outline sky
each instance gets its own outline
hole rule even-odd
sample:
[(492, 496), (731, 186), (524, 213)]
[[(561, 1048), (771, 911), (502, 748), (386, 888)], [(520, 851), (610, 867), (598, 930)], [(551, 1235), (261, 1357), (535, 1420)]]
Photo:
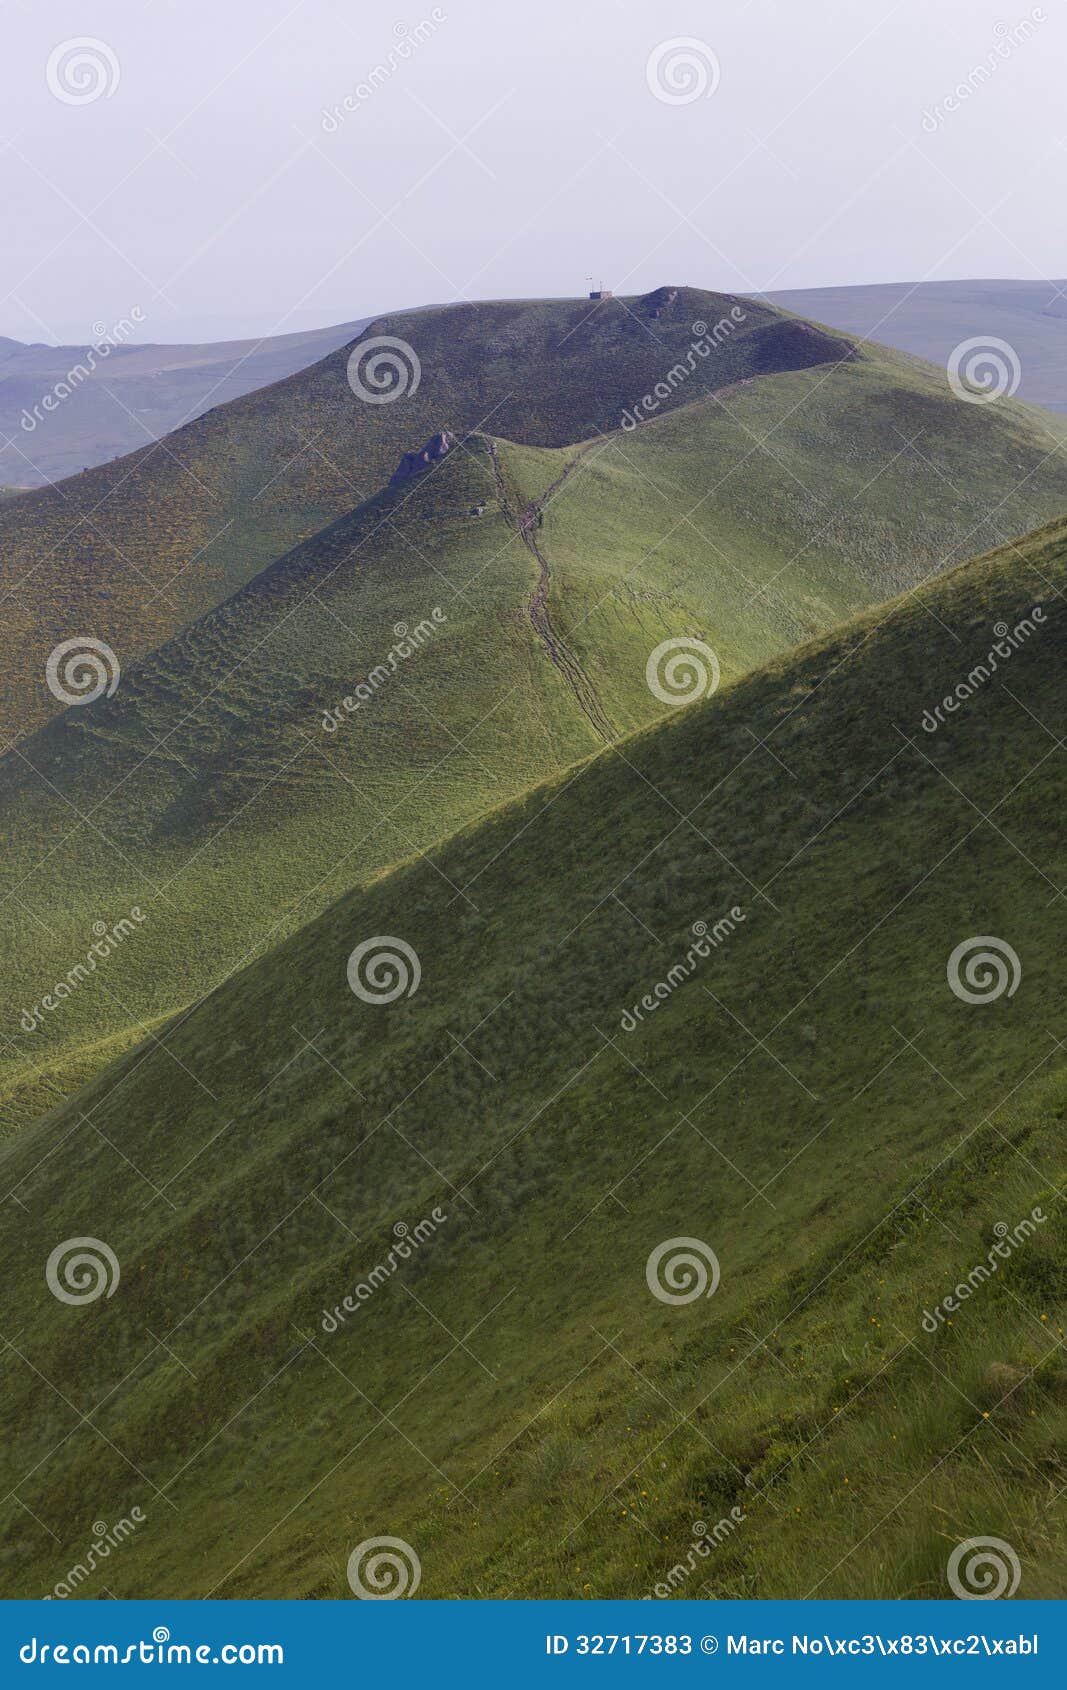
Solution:
[(135, 314), (138, 340), (174, 342), (291, 332), (410, 306), (469, 298), (575, 296), (596, 282), (629, 294), (677, 283), (737, 292), (881, 281), (983, 277), (1060, 278), (1067, 272), (1060, 212), (1067, 186), (1067, 121), (1060, 83), (1067, 56), (1067, 8), (1048, 0), (740, 0), (728, 6), (677, 0), (441, 0), (46, 0), (0, 0), (0, 202), (8, 219), (0, 280), (0, 334), (23, 340), (86, 341)]

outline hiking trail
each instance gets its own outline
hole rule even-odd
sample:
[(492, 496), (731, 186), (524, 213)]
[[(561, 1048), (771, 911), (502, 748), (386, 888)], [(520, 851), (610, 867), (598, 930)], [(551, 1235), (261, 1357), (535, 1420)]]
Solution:
[(490, 441), (490, 454), (499, 498), (506, 521), (516, 529), (538, 566), (538, 583), (531, 597), (524, 603), (523, 610), (550, 659), (568, 682), (580, 707), (599, 738), (608, 744), (618, 735), (604, 709), (595, 686), (576, 655), (553, 625), (548, 606), (551, 578), (549, 565), (537, 537), (544, 509), (577, 467), (595, 442), (584, 445), (545, 491), (516, 514), (509, 499), (495, 444)]

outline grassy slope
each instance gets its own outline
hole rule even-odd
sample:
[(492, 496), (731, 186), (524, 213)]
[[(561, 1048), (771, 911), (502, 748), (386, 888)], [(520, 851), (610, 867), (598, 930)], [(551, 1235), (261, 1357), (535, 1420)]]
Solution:
[[(126, 666), (231, 592), (284, 551), (378, 490), (402, 455), (442, 428), (464, 431), (488, 423), (496, 433), (530, 443), (562, 444), (619, 422), (622, 410), (654, 384), (693, 340), (693, 321), (717, 322), (733, 300), (683, 288), (667, 306), (667, 290), (628, 302), (544, 301), (489, 303), (430, 309), (375, 320), (360, 338), (400, 335), (416, 349), (423, 371), (418, 390), (390, 404), (368, 404), (356, 398), (347, 381), (347, 348), (331, 354), (310, 368), (203, 415), (157, 444), (4, 506), (0, 534), (0, 593), (9, 639), (0, 698), (0, 728), (7, 737), (25, 733), (57, 711), (43, 678), (46, 657), (58, 640), (87, 635), (110, 643)], [(700, 365), (683, 398), (758, 371), (798, 367), (840, 355), (849, 344), (764, 306), (749, 303), (743, 329)]]
[[(1067, 525), (955, 572), (591, 760), (447, 842), (434, 869), (414, 860), (339, 902), (166, 1035), (166, 1051), (146, 1045), (10, 1148), (4, 1278), (16, 1340), (2, 1376), (4, 1481), (38, 1520), (9, 1500), (6, 1593), (37, 1594), (61, 1576), (92, 1527), (139, 1504), (149, 1518), (105, 1571), (114, 1594), (344, 1596), (348, 1552), (370, 1535), (403, 1535), (421, 1554), (424, 1595), (642, 1595), (685, 1558), (694, 1521), (747, 1516), (683, 1589), (685, 1595), (945, 1595), (948, 1548), (973, 1534), (1006, 1536), (1023, 1561), (1022, 1596), (1062, 1595), (1065, 1398), (1063, 1230), (1048, 1224), (932, 1339), (920, 1319), (1033, 1205), (1060, 1216), (1066, 1088), (1055, 1011), (1065, 988), (1062, 734)], [(47, 1293), (42, 1264), (58, 1240), (87, 1233), (110, 1243), (123, 1267), (115, 1296), (71, 1309)], [(385, 1007), (362, 1004), (345, 985), (348, 952), (375, 933), (402, 936), (422, 959), (419, 992)], [(644, 1263), (655, 1244), (682, 1235), (710, 1243), (723, 1266), (717, 1296), (672, 1309), (648, 1294)], [(949, 951), (973, 933), (1002, 936), (1022, 961), (1019, 990), (981, 1007), (961, 1003), (945, 982)], [(1048, 621), (941, 732), (923, 735), (922, 715), (1037, 601)], [(632, 1035), (620, 1015), (687, 953), (693, 925), (737, 905), (746, 916), (733, 936)], [(449, 1219), (338, 1333), (324, 1334), (318, 1320), (435, 1204)], [(988, 1375), (991, 1363), (1022, 1370), (1017, 1386)]]
[[(125, 677), (114, 699), (71, 711), (1, 764), (0, 1063), (8, 1128), (34, 1117), (99, 1067), (101, 1041), (139, 1037), (143, 1027), (191, 1002), (254, 952), (307, 920), (343, 890), (591, 751), (601, 742), (523, 611), (536, 587), (539, 566), (513, 533), (517, 512), (576, 465), (547, 505), (537, 540), (549, 571), (548, 614), (581, 663), (612, 730), (629, 731), (665, 712), (644, 681), (647, 656), (666, 637), (696, 636), (713, 645), (728, 679), (1067, 503), (1067, 478), (1020, 408), (999, 415), (949, 400), (933, 376), (908, 364), (859, 361), (764, 378), (625, 432), (593, 437), (586, 451), (498, 445), (508, 523), (483, 437), (420, 480), (382, 494), (305, 545)], [(136, 905), (149, 913), (145, 926), (90, 983), (28, 1034), (19, 1017), (86, 955), (94, 922), (114, 923)], [(319, 722), (395, 644), (394, 626), (418, 624), (437, 605), (447, 614), (439, 635), (331, 736)]]
[[(913, 361), (888, 355), (758, 381), (596, 445), (545, 520), (545, 547), (565, 559), (582, 557), (583, 570), (560, 572), (561, 617), (610, 704), (631, 727), (640, 721), (619, 677), (640, 673), (642, 641), (681, 604), (698, 606), (702, 627), (729, 674), (738, 673), (900, 591), (1021, 532), (1060, 513), (1067, 488), (1063, 455), (1027, 409), (1006, 410), (990, 432), (988, 411), (949, 399), (941, 379)], [(600, 665), (598, 651), (616, 651), (630, 632), (630, 662)]]

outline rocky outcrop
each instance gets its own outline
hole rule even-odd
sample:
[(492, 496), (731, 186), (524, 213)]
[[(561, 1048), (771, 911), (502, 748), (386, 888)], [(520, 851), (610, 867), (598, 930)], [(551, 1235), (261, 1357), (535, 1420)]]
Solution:
[(396, 470), (391, 478), (390, 485), (395, 485), (430, 468), (457, 445), (456, 437), (448, 431), (443, 431), (434, 435), (421, 450), (407, 453), (402, 457)]

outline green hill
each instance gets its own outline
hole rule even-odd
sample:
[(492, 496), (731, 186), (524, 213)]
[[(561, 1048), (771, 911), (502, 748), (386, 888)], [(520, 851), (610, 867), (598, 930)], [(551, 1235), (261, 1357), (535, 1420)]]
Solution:
[[(348, 377), (350, 347), (334, 351), (306, 370), (210, 411), (143, 449), (5, 505), (0, 526), (0, 585), (10, 633), (0, 719), (6, 737), (26, 732), (56, 712), (56, 701), (44, 683), (46, 658), (60, 640), (88, 636), (110, 644), (124, 668), (221, 600), (281, 554), (379, 490), (402, 454), (442, 428), (462, 432), (483, 427), (517, 441), (558, 446), (620, 424), (624, 408), (640, 400), (687, 352), (702, 321), (707, 341), (721, 319), (727, 326), (668, 405), (758, 373), (821, 363), (848, 353), (849, 343), (800, 323), (769, 306), (689, 289), (661, 290), (640, 299), (605, 301), (513, 301), (430, 308), (375, 320), (361, 333), (352, 383)], [(387, 369), (367, 363), (367, 347), (382, 336), (400, 337), (419, 361), (419, 380), (403, 352), (393, 402), (374, 402), (390, 391)]]
[[(650, 656), (667, 640), (703, 641), (728, 681), (1067, 504), (1067, 477), (1020, 407), (996, 414), (950, 399), (935, 376), (886, 355), (771, 375), (572, 448), (532, 448), (473, 434), (426, 473), (388, 487), (286, 556), (149, 658), (127, 667), (115, 696), (71, 709), (0, 763), (2, 1020), (0, 1100), (8, 1129), (33, 1118), (116, 1049), (187, 1005), (345, 891), (615, 738), (668, 712), (645, 678)], [(111, 947), (106, 966), (67, 989), (97, 935), (142, 910), (134, 942)]]
[[(7, 1524), (4, 1594), (43, 1595), (91, 1540), (92, 1524), (142, 1509), (146, 1520), (79, 1594), (346, 1597), (350, 1553), (373, 1536), (401, 1536), (421, 1558), (421, 1596), (888, 1596), (947, 1596), (946, 1559), (962, 1538), (1005, 1537), (1021, 1560), (1020, 1596), (1062, 1595), (1065, 1396), (1062, 1123), (1067, 1096), (1056, 1007), (1067, 983), (1062, 924), (1067, 528), (1062, 522), (905, 595), (595, 755), (344, 897), (13, 1142), (6, 1155), (8, 1350), (0, 1391)], [(101, 1240), (122, 1269), (111, 1295), (73, 1306), (47, 1289), (44, 1265), (64, 1240)], [(689, 1242), (722, 1272), (714, 1295), (665, 1302), (654, 1257)], [(558, 688), (511, 755), (571, 754), (588, 717), (564, 710), (566, 677)], [(1000, 1240), (1005, 1250), (949, 1323), (931, 1314)], [(1000, 953), (1004, 979), (956, 961), (967, 945)], [(484, 641), (485, 664), (516, 670), (520, 648)], [(281, 661), (259, 674), (263, 705), (284, 690)], [(599, 696), (618, 727), (626, 698), (620, 682)], [(336, 822), (328, 846), (340, 861), (353, 835)], [(442, 634), (416, 660), (447, 652)], [(520, 454), (509, 479), (535, 473)]]
[[(983, 500), (985, 475), (1015, 468), (1016, 510), (1003, 534), (1023, 531), (1063, 508), (1063, 478), (1058, 453), (1067, 423), (1007, 401), (994, 407), (963, 406), (949, 394), (942, 371), (926, 373), (925, 399), (920, 403), (908, 362), (803, 322), (767, 304), (685, 288), (661, 288), (645, 296), (602, 301), (510, 301), (439, 307), (377, 319), (359, 336), (350, 384), (348, 346), (286, 379), (216, 408), (144, 449), (0, 506), (0, 588), (9, 630), (0, 709), (4, 739), (26, 735), (60, 707), (44, 679), (49, 654), (64, 640), (92, 638), (110, 646), (124, 672), (286, 552), (379, 491), (403, 455), (440, 430), (483, 431), (523, 444), (554, 448), (622, 428), (628, 417), (668, 414), (708, 394), (785, 371), (833, 367), (843, 359), (879, 367), (885, 381), (902, 384), (885, 412), (893, 452), (937, 457), (942, 435), (957, 443), (959, 480), (946, 497)], [(401, 352), (392, 403), (372, 402), (390, 391), (388, 369), (368, 362), (369, 348), (383, 336), (402, 339), (418, 361)], [(817, 390), (810, 407), (787, 421), (791, 431), (821, 428)], [(778, 431), (763, 444), (748, 440), (752, 458), (777, 452)], [(820, 478), (796, 495), (823, 501)], [(716, 467), (704, 465), (705, 487)]]

